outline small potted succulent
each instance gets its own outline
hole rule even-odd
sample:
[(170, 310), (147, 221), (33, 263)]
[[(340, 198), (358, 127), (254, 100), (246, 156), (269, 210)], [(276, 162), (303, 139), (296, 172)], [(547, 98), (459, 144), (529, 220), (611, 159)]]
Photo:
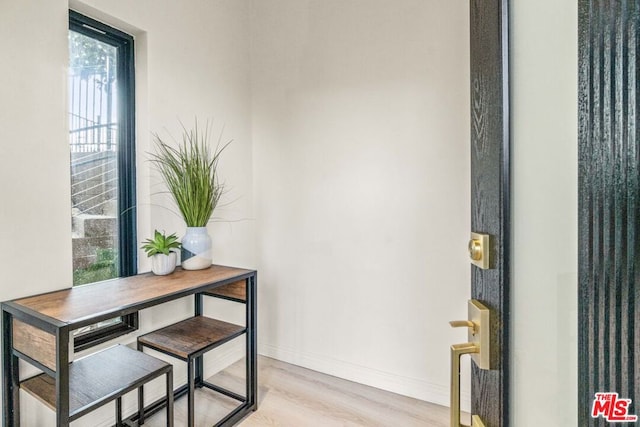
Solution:
[(143, 246), (141, 247), (151, 259), (152, 263), (152, 270), (155, 275), (167, 275), (171, 273), (175, 270), (177, 259), (176, 250), (178, 250), (181, 246), (175, 233), (168, 236), (165, 234), (155, 230), (153, 239), (148, 239), (143, 242)]

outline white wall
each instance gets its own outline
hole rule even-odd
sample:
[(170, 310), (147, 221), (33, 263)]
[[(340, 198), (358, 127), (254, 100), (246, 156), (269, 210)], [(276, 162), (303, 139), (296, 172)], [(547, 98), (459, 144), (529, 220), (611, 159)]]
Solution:
[[(3, 65), (0, 70), (0, 160), (0, 272), (0, 299), (5, 300), (23, 295), (27, 292), (37, 293), (64, 287), (71, 279), (71, 242), (69, 149), (65, 142), (67, 138), (66, 91), (68, 42), (66, 0), (56, 0), (48, 2), (0, 0), (0, 50), (3, 56)], [(45, 22), (45, 25), (27, 25), (34, 22)]]
[(443, 404), (449, 404), (449, 345), (466, 340), (466, 332), (450, 330), (447, 321), (466, 317), (470, 269), (465, 250), (469, 231), (469, 148), (468, 5), (464, 2), (425, 1), (257, 0), (252, 2), (252, 78), (255, 203), (258, 237), (260, 352), (289, 362), (378, 387)]
[(513, 272), (512, 295), (512, 425), (520, 427), (537, 426), (543, 413), (544, 424), (551, 426), (577, 426), (577, 139), (577, 1), (531, 0), (514, 0), (512, 7), (512, 97), (513, 119)]

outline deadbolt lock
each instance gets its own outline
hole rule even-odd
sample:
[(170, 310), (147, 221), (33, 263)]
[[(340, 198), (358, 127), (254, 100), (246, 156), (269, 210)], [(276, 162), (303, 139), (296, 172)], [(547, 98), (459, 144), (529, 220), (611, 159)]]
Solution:
[(487, 234), (476, 233), (472, 232), (468, 247), (471, 263), (482, 269), (490, 269), (490, 236)]
[(468, 247), (470, 258), (474, 261), (478, 261), (482, 259), (482, 245), (479, 240), (473, 239), (469, 241), (469, 245)]

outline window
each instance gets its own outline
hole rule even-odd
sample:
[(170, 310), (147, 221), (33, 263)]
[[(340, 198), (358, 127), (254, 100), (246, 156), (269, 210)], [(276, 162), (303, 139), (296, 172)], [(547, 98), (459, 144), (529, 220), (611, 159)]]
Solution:
[[(136, 274), (137, 255), (135, 192), (135, 174), (134, 51), (133, 38), (127, 34), (71, 10), (69, 16), (69, 83), (68, 92), (71, 177), (73, 261), (73, 286)], [(117, 318), (76, 331), (75, 340), (76, 349), (82, 349), (128, 332), (137, 327), (137, 317), (131, 315)]]

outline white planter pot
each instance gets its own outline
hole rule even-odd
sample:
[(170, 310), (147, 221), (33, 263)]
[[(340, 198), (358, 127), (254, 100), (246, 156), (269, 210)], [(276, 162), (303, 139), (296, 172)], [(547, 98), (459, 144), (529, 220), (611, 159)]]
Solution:
[(212, 257), (211, 253), (212, 243), (206, 227), (187, 227), (186, 232), (182, 239), (181, 260), (181, 265), (184, 270), (198, 270), (210, 267), (212, 263)]
[(151, 257), (152, 267), (152, 272), (157, 275), (167, 275), (173, 272), (176, 266), (177, 256), (175, 252), (170, 252), (169, 255), (159, 254), (154, 255)]

